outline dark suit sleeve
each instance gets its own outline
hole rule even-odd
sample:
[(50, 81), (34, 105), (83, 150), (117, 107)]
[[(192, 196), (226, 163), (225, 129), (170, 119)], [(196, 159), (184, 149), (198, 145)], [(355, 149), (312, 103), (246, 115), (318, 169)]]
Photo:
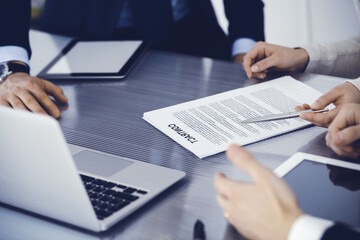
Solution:
[(224, 5), (226, 16), (229, 22), (229, 36), (232, 43), (239, 38), (250, 38), (256, 41), (264, 41), (264, 15), (263, 10), (264, 6), (261, 0), (224, 0)]
[(322, 236), (321, 240), (337, 240), (341, 239), (348, 240), (359, 240), (360, 238), (360, 232), (355, 231), (351, 229), (347, 226), (343, 224), (336, 223), (336, 224), (327, 229), (323, 236)]
[(29, 41), (29, 33), (31, 17), (31, 0), (5, 0), (1, 2), (1, 12), (0, 17), (1, 27), (0, 46), (7, 46), (9, 45), (22, 47), (26, 49), (30, 57), (31, 53)]

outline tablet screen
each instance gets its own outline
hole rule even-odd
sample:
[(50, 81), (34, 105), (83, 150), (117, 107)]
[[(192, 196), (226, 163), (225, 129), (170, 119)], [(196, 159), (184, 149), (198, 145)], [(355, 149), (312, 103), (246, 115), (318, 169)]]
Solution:
[(312, 215), (323, 218), (336, 221), (340, 221), (351, 225), (360, 226), (360, 171), (350, 169), (306, 160), (303, 161), (283, 177), (288, 183), (295, 193), (301, 208), (305, 212)]
[(78, 42), (47, 71), (47, 74), (60, 74), (83, 73), (117, 73), (127, 62), (136, 51), (142, 43), (142, 41), (92, 41), (88, 42), (84, 41), (85, 42)]

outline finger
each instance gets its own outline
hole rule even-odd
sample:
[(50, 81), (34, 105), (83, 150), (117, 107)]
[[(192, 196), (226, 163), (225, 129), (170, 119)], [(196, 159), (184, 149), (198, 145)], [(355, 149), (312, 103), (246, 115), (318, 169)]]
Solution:
[(339, 156), (343, 157), (356, 158), (357, 158), (358, 154), (357, 153), (353, 148), (354, 147), (350, 146), (339, 147), (331, 143), (327, 146), (330, 148)]
[(60, 111), (58, 108), (50, 98), (45, 92), (39, 89), (32, 91), (32, 93), (40, 104), (40, 105), (44, 107), (44, 108), (47, 112), (48, 113), (55, 118), (58, 118), (60, 115)]
[(272, 57), (274, 56), (269, 56), (271, 57), (268, 57), (259, 61), (252, 65), (250, 69), (252, 73), (257, 73), (262, 72), (269, 69), (270, 68), (276, 65), (278, 61), (277, 58)]
[(311, 109), (315, 110), (319, 110), (322, 109), (331, 103), (335, 102), (339, 96), (332, 90), (318, 98), (312, 105), (311, 103)]
[(46, 93), (54, 97), (56, 101), (58, 101), (62, 103), (64, 103), (68, 102), (68, 100), (66, 96), (64, 94), (62, 89), (54, 84), (48, 81), (44, 80), (42, 80), (44, 85), (44, 89)]
[(305, 104), (307, 103), (303, 104), (302, 106), (296, 106), (295, 109), (297, 111), (302, 111), (306, 110), (311, 109), (309, 104)]
[(266, 77), (267, 76), (266, 73), (253, 73), (252, 76), (253, 79), (259, 79), (264, 80)]
[(16, 96), (11, 97), (9, 100), (8, 100), (10, 104), (12, 107), (12, 108), (16, 109), (27, 110), (27, 109), (22, 101)]
[(224, 210), (229, 209), (229, 201), (221, 195), (219, 193), (216, 198), (218, 205)]
[(335, 109), (325, 113), (310, 113), (312, 112), (302, 113), (300, 114), (300, 118), (309, 121), (318, 126), (323, 127), (328, 127), (335, 117), (337, 115), (338, 109), (335, 108)]
[(258, 73), (254, 73), (252, 74), (252, 78), (255, 78), (262, 79), (262, 80), (266, 78), (267, 74), (267, 71), (263, 71), (265, 72)]
[(36, 113), (45, 114), (47, 115), (47, 112), (42, 108), (38, 102), (34, 97), (34, 96), (29, 93), (28, 91), (23, 90), (18, 93), (18, 95), (19, 97), (27, 108), (29, 110)]
[(296, 106), (295, 109), (297, 111), (301, 111), (306, 110), (301, 106)]
[(264, 56), (264, 50), (261, 43), (260, 45), (259, 43), (257, 44), (256, 44), (254, 48), (253, 48), (244, 56), (243, 63), (243, 68), (246, 73), (248, 77), (248, 78), (252, 78), (253, 76), (251, 69), (252, 64), (254, 63), (256, 59), (262, 59)]
[(259, 164), (257, 160), (249, 153), (245, 150), (239, 146), (235, 145), (230, 145), (226, 152), (227, 157), (237, 166), (241, 169), (250, 174), (255, 182), (259, 181), (261, 177), (261, 176), (266, 168)]
[[(329, 132), (337, 132), (344, 129), (349, 126), (356, 126), (357, 124), (355, 111), (354, 113), (352, 107), (353, 106), (345, 105), (346, 106), (342, 107), (338, 114), (337, 117), (335, 117), (333, 121), (329, 127)], [(338, 109), (340, 109), (339, 107), (336, 107), (335, 110)]]
[(352, 146), (353, 145), (342, 146), (334, 144), (334, 140), (336, 139), (336, 135), (337, 133), (334, 134), (328, 131), (325, 138), (326, 140), (326, 145), (333, 150), (336, 154), (340, 156), (351, 157), (354, 150)]
[(8, 102), (4, 100), (0, 100), (0, 106), (11, 107), (11, 106)]
[(217, 173), (215, 177), (214, 184), (215, 189), (218, 193), (219, 194), (226, 198), (229, 198), (230, 195), (233, 190), (241, 187), (241, 184), (240, 184), (225, 177), (225, 175), (221, 173)]
[(332, 140), (333, 143), (338, 146), (344, 146), (352, 144), (358, 140), (359, 138), (360, 140), (360, 125), (355, 125), (357, 126), (351, 126), (339, 131), (339, 132), (336, 133)]
[(311, 109), (310, 105), (306, 103), (305, 103), (301, 106), (306, 110), (307, 110)]

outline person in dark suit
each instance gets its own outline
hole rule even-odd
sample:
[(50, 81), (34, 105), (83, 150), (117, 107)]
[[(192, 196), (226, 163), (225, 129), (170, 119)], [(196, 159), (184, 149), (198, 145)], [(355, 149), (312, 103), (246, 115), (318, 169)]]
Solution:
[[(152, 48), (181, 53), (227, 60), (233, 59), (241, 64), (243, 55), (254, 46), (257, 41), (264, 39), (263, 6), (261, 0), (224, 0), (225, 11), (229, 22), (229, 34), (225, 35), (219, 25), (210, 0), (106, 0), (47, 0), (43, 14), (43, 30), (54, 33), (67, 35), (86, 40), (127, 39), (139, 38), (152, 40)], [(47, 113), (56, 118), (60, 116), (60, 111), (47, 95), (50, 95), (61, 103), (66, 103), (67, 99), (60, 88), (49, 82), (29, 75), (29, 59), (31, 52), (28, 39), (28, 34), (30, 18), (30, 0), (13, 0), (2, 2), (2, 9), (6, 9), (0, 17), (1, 22), (8, 22), (8, 19), (12, 19), (11, 24), (6, 24), (8, 34), (4, 34), (0, 39), (0, 69), (6, 69), (8, 64), (12, 70), (0, 76), (0, 105), (10, 106), (14, 108), (27, 109), (34, 112)], [(25, 69), (20, 66), (24, 65)]]
[(244, 54), (254, 46), (256, 41), (264, 39), (264, 27), (263, 4), (261, 0), (224, 0), (225, 13), (229, 21), (229, 33), (227, 37), (217, 22), (216, 15), (210, 0), (113, 0), (104, 1), (98, 0), (48, 0), (45, 6), (43, 18), (43, 30), (64, 35), (75, 36), (81, 39), (94, 39), (98, 40), (115, 39), (129, 39), (134, 38), (149, 39), (153, 41), (153, 47), (163, 50), (214, 58), (229, 60), (239, 54)]
[(0, 38), (0, 105), (51, 115), (56, 118), (60, 116), (60, 111), (49, 96), (54, 97), (58, 102), (63, 103), (67, 102), (67, 98), (65, 97), (61, 88), (56, 86), (50, 82), (29, 75), (29, 59), (31, 52), (29, 41), (29, 36), (31, 0), (12, 0), (1, 2), (2, 13), (0, 15), (0, 20), (3, 24), (2, 28), (4, 32)]

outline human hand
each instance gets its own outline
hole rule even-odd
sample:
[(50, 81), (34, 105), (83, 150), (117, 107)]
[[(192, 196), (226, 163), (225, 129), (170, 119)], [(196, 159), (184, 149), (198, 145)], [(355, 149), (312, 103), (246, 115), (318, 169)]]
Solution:
[(351, 83), (346, 82), (339, 85), (332, 89), (327, 93), (323, 95), (314, 102), (311, 106), (307, 104), (303, 104), (302, 106), (297, 106), (295, 109), (299, 111), (308, 109), (319, 110), (324, 108), (332, 103), (336, 106), (335, 108), (326, 113), (313, 113), (309, 112), (300, 114), (300, 118), (309, 121), (318, 126), (323, 127), (328, 127), (340, 110), (343, 105), (347, 103), (360, 103), (360, 91)]
[(243, 67), (249, 79), (250, 78), (257, 78), (264, 79), (269, 69), (280, 71), (303, 71), (306, 67), (308, 63), (309, 59), (308, 54), (305, 49), (300, 48), (298, 49), (289, 48), (271, 44), (263, 42), (258, 42), (245, 56), (243, 62)]
[(234, 56), (234, 63), (242, 64), (243, 62), (243, 60), (246, 54), (244, 53), (240, 53), (242, 54), (238, 54)]
[(49, 95), (55, 98), (55, 100), (65, 104), (68, 100), (64, 94), (61, 88), (48, 81), (35, 77), (29, 75), (25, 73), (15, 73), (7, 77), (6, 81), (0, 84), (0, 105), (11, 107), (16, 109), (29, 110), (37, 113), (48, 114), (56, 118), (60, 117), (60, 112), (58, 108), (51, 99)]
[(360, 155), (360, 104), (345, 104), (341, 109), (332, 122), (328, 128), (328, 132), (325, 138), (327, 146), (340, 156), (353, 158), (355, 159), (359, 157)]
[(216, 174), (214, 185), (217, 192), (217, 201), (220, 207), (222, 208), (227, 219), (239, 232), (247, 238), (254, 239), (287, 239), (289, 232), (294, 221), (303, 214), (298, 205), (294, 194), (285, 181), (279, 178), (270, 170), (260, 164), (254, 157), (239, 146), (231, 145), (226, 152), (229, 159), (237, 166), (250, 174), (253, 179), (253, 183), (245, 183), (228, 179), (221, 173)]

